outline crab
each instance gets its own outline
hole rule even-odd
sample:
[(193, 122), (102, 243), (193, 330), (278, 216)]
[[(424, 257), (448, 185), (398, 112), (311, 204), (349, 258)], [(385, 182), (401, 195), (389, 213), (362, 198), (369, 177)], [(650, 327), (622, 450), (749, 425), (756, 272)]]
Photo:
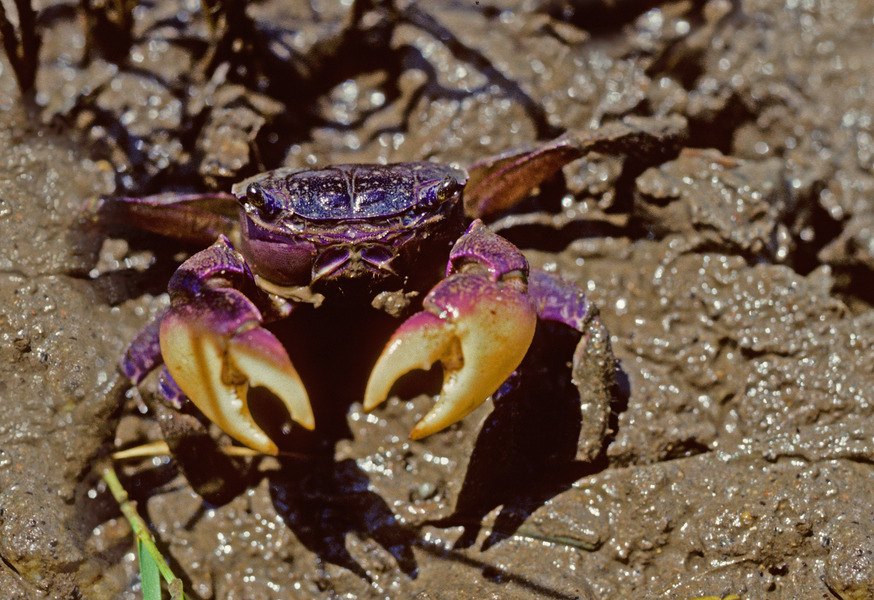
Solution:
[(327, 303), (352, 312), (381, 296), (394, 294), (408, 302), (419, 293), (430, 290), (390, 337), (373, 366), (361, 398), (364, 410), (373, 410), (388, 398), (396, 382), (408, 372), (442, 363), (443, 381), (436, 402), (409, 432), (412, 439), (431, 435), (466, 417), (512, 378), (531, 344), (538, 321), (558, 322), (577, 331), (584, 345), (587, 328), (599, 315), (577, 286), (543, 270), (530, 268), (520, 249), (490, 230), (481, 219), (505, 210), (589, 148), (568, 136), (541, 146), (506, 154), (475, 164), (469, 171), (432, 162), (339, 165), (314, 169), (285, 168), (262, 173), (234, 185), (231, 194), (160, 195), (143, 198), (111, 198), (102, 200), (96, 212), (104, 223), (134, 223), (137, 228), (189, 241), (215, 243), (184, 261), (169, 281), (170, 306), (137, 334), (124, 353), (120, 367), (135, 386), (155, 369), (161, 369), (161, 392), (174, 407), (189, 400), (214, 424), (242, 444), (264, 454), (277, 454), (279, 447), (252, 415), (248, 398), (252, 388), (266, 388), (281, 402), (291, 419), (308, 430), (317, 427), (307, 389), (281, 340), (267, 325), (286, 318), (304, 303)]

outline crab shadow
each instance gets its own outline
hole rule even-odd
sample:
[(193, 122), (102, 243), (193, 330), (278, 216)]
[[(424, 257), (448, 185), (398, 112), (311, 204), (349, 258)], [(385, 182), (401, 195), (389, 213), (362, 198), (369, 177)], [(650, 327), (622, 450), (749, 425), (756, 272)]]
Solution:
[(372, 580), (359, 560), (366, 550), (354, 551), (362, 545), (355, 542), (356, 538), (375, 542), (392, 556), (401, 571), (411, 578), (417, 575), (417, 566), (412, 550), (417, 533), (399, 523), (385, 499), (370, 490), (370, 478), (352, 459), (336, 460), (334, 451), (338, 441), (351, 438), (347, 417), (350, 404), (360, 400), (373, 362), (397, 325), (397, 320), (372, 309), (357, 311), (324, 306), (316, 309), (305, 305), (288, 320), (277, 325), (273, 331), (285, 342), (292, 360), (306, 384), (318, 427), (313, 431), (307, 431), (267, 414), (256, 415), (283, 451), (278, 468), (268, 474), (270, 492), (277, 512), (302, 544), (324, 561), (344, 567), (366, 580)]
[[(369, 479), (351, 458), (335, 462), (329, 456), (319, 460), (285, 461), (281, 468), (270, 475), (270, 489), (274, 505), (286, 524), (295, 534), (299, 541), (322, 560), (344, 567), (369, 582), (372, 578), (348, 548), (362, 545), (348, 542), (349, 535), (375, 542), (391, 555), (402, 572), (413, 579), (417, 574), (417, 566), (412, 548), (416, 541), (416, 533), (399, 523), (391, 509), (379, 495), (369, 490)], [(372, 554), (372, 550), (362, 549), (360, 553)]]
[(609, 390), (610, 415), (605, 436), (600, 442), (601, 453), (593, 460), (578, 460), (578, 450), (583, 429), (580, 392), (573, 383), (571, 357), (580, 338), (578, 333), (567, 326), (541, 322), (530, 350), (519, 369), (513, 388), (502, 395), (480, 429), (451, 515), (428, 523), (438, 527), (463, 526), (464, 532), (454, 545), (455, 549), (473, 546), (479, 537), (486, 515), (501, 507), (480, 549), (485, 550), (511, 536), (537, 509), (584, 477), (603, 470), (607, 464), (603, 452), (611, 440), (610, 432), (616, 430), (616, 418), (628, 396), (626, 379), (616, 363), (614, 367), (617, 381)]

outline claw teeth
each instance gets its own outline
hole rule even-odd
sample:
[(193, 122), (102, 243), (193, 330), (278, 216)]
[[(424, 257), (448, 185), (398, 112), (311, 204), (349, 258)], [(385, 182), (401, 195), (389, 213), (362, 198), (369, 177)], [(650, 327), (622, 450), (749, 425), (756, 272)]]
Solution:
[(306, 390), (280, 342), (267, 329), (255, 328), (233, 337), (229, 345), (228, 352), (229, 357), (239, 370), (247, 376), (250, 385), (265, 387), (282, 400), (292, 419), (310, 431), (316, 426)]
[(188, 314), (169, 312), (162, 322), (160, 340), (163, 357), (173, 379), (205, 416), (234, 438), (251, 448), (267, 454), (277, 454), (278, 448), (254, 420), (248, 407), (247, 396), (250, 385), (265, 386), (283, 402), (292, 418), (303, 426), (312, 429), (314, 420), (305, 389), (279, 341), (267, 330), (256, 327), (227, 339)]
[(393, 384), (403, 375), (415, 369), (427, 370), (437, 360), (444, 356), (451, 340), (446, 329), (447, 323), (429, 312), (420, 312), (415, 314), (402, 324), (387, 345), (372, 371), (365, 392), (363, 407), (365, 411), (370, 411), (385, 400)]
[(391, 339), (374, 367), (365, 393), (364, 408), (370, 410), (384, 401), (395, 381), (413, 369), (426, 369), (439, 359), (443, 364), (444, 381), (437, 403), (415, 426), (409, 437), (416, 439), (432, 434), (465, 417), (496, 391), (521, 362), (532, 340), (536, 323), (536, 313), (532, 302), (526, 294), (477, 276), (460, 275), (446, 280), (432, 292), (439, 306), (430, 306), (442, 316), (424, 311), (416, 314), (403, 324)]

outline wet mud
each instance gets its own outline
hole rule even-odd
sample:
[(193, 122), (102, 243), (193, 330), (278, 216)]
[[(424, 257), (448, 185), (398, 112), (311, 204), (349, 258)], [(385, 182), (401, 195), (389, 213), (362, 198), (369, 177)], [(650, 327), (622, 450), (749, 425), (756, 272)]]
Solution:
[[(467, 166), (484, 157), (567, 133), (594, 139), (613, 126), (671, 130), (635, 147), (602, 146), (566, 167), (508, 213), (490, 218), (490, 226), (523, 249), (531, 264), (576, 282), (598, 308), (606, 331), (594, 331), (587, 358), (571, 367), (575, 338), (541, 328), (518, 389), (437, 436), (411, 442), (406, 434), (433, 401), (434, 377), (425, 377), (369, 415), (349, 390), (365, 377), (386, 332), (360, 328), (352, 314), (295, 335), (294, 354), (324, 356), (309, 367), (313, 382), (326, 381), (323, 433), (300, 441), (279, 425), (292, 455), (235, 463), (227, 487), (206, 504), (170, 457), (118, 463), (121, 478), (191, 598), (506, 598), (874, 598), (874, 62), (874, 6), (862, 0), (833, 3), (770, 0), (580, 3), (547, 0), (515, 3), (257, 2), (165, 2), (137, 5), (127, 19), (107, 8), (43, 2), (35, 22), (42, 39), (33, 92), (21, 95), (8, 57), (0, 57), (0, 560), (0, 594), (5, 599), (142, 597), (130, 531), (98, 474), (113, 450), (163, 438), (154, 378), (132, 391), (116, 367), (125, 345), (167, 303), (166, 282), (195, 248), (142, 233), (96, 227), (87, 208), (99, 196), (220, 190), (267, 167), (432, 159)], [(605, 381), (607, 341), (619, 362), (614, 381)]]

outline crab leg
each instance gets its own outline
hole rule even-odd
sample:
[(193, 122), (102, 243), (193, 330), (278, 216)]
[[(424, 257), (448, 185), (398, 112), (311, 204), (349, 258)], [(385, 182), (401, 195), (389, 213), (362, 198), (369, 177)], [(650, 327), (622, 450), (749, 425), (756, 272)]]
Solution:
[(393, 384), (404, 374), (415, 369), (427, 369), (438, 360), (443, 364), (444, 382), (436, 404), (416, 425), (409, 435), (413, 439), (430, 435), (462, 419), (494, 393), (521, 362), (533, 338), (536, 322), (536, 308), (526, 289), (527, 261), (513, 245), (490, 231), (477, 219), (451, 250), (447, 278), (434, 287), (424, 300), (424, 310), (415, 314), (402, 324), (390, 340), (374, 367), (367, 385), (363, 406), (369, 411), (385, 400)]
[(509, 209), (570, 162), (593, 152), (615, 155), (626, 154), (652, 160), (651, 157), (677, 151), (688, 133), (688, 124), (681, 118), (630, 117), (600, 126), (596, 129), (567, 133), (553, 140), (512, 150), (476, 163), (469, 168), (469, 178), (464, 193), (465, 213), (473, 217), (486, 217)]
[(126, 349), (120, 365), (122, 371), (134, 385), (138, 385), (149, 373), (162, 364), (159, 337), (160, 322), (166, 312), (165, 310), (139, 331), (136, 336), (130, 343)]
[(254, 420), (248, 406), (247, 395), (250, 386), (264, 386), (284, 403), (292, 419), (309, 429), (314, 428), (314, 419), (306, 391), (283, 346), (273, 334), (261, 326), (265, 319), (252, 297), (267, 311), (271, 308), (267, 295), (255, 288), (251, 274), (240, 256), (223, 235), (213, 246), (195, 255), (179, 268), (170, 283), (171, 306), (160, 325), (160, 345), (165, 365), (176, 384), (209, 419), (234, 438), (252, 448), (270, 454), (278, 452), (276, 446)]
[(238, 203), (233, 196), (221, 193), (188, 194), (183, 195), (169, 193), (140, 198), (116, 197), (99, 199), (90, 206), (89, 210), (103, 226), (128, 227), (203, 246), (210, 244), (220, 235), (236, 236)]

